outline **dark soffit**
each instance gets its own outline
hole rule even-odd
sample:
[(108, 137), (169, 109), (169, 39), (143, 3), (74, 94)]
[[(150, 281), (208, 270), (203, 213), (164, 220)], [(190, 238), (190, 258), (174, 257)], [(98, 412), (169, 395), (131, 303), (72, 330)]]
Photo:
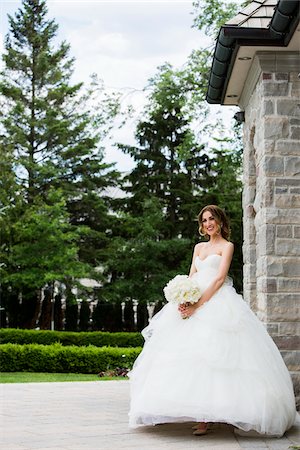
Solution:
[(206, 98), (207, 102), (213, 104), (223, 104), (224, 99), (227, 87), (237, 52), (241, 46), (268, 46), (272, 47), (285, 46), (289, 44), (299, 20), (300, 16), (300, 4), (299, 0), (279, 0), (268, 28), (246, 28), (233, 25), (222, 26), (219, 33), (216, 44), (211, 68)]

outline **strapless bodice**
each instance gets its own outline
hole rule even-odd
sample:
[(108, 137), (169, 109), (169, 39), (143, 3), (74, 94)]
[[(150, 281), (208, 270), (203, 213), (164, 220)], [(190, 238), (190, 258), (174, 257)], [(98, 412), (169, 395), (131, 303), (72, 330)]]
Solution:
[[(195, 260), (195, 264), (197, 271), (193, 276), (197, 281), (202, 289), (206, 289), (217, 274), (221, 260), (222, 256), (217, 254), (209, 254), (206, 258), (202, 260), (198, 255)], [(223, 285), (232, 286), (232, 279), (227, 276)]]
[(211, 254), (202, 260), (198, 255), (195, 260), (195, 265), (197, 269), (197, 271), (199, 271), (206, 267), (214, 268), (216, 271), (219, 267), (219, 266), (221, 259), (221, 255), (215, 254)]

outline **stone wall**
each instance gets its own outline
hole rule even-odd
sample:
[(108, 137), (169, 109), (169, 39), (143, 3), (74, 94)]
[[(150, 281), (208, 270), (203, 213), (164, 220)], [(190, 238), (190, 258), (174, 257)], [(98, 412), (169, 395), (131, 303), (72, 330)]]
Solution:
[(300, 398), (300, 213), (300, 100), (299, 55), (291, 53), (262, 52), (257, 54), (245, 85), (241, 106), (245, 111), (244, 140), (244, 192), (243, 197), (244, 219), (244, 295), (245, 299), (263, 322), (279, 348), (292, 376), (298, 403)]

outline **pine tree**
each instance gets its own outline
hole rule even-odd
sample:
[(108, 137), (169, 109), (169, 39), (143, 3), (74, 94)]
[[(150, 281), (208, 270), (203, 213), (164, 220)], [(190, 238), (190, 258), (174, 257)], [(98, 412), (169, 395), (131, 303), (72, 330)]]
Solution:
[[(1, 153), (0, 161), (5, 169), (0, 176), (1, 249), (6, 264), (2, 267), (7, 288), (15, 290), (15, 297), (22, 299), (22, 290), (39, 289), (47, 277), (54, 259), (53, 252), (45, 258), (48, 264), (38, 258), (39, 252), (45, 253), (44, 242), (34, 240), (34, 247), (27, 241), (22, 242), (22, 221), (38, 228), (38, 208), (45, 212), (47, 208), (50, 217), (56, 214), (60, 201), (64, 202), (63, 213), (56, 225), (61, 231), (61, 237), (68, 229), (72, 236), (71, 240), (64, 239), (64, 247), (58, 251), (61, 257), (71, 263), (70, 259), (78, 263), (78, 254), (80, 259), (94, 267), (104, 258), (107, 241), (106, 232), (108, 221), (109, 197), (103, 194), (109, 186), (115, 185), (118, 175), (111, 165), (103, 164), (103, 151), (100, 142), (109, 130), (109, 123), (119, 110), (117, 96), (109, 97), (103, 95), (103, 89), (94, 75), (89, 87), (85, 89), (82, 83), (72, 84), (71, 79), (75, 60), (70, 56), (70, 47), (65, 41), (57, 45), (55, 41), (58, 27), (55, 21), (47, 18), (47, 9), (45, 0), (24, 0), (14, 17), (9, 16), (10, 31), (5, 40), (5, 51), (3, 55), (4, 68), (0, 77), (1, 108), (0, 115), (1, 128), (0, 147), (6, 150)], [(54, 280), (54, 273), (61, 279), (63, 275), (77, 277), (83, 273), (83, 265), (70, 269), (61, 263), (60, 274), (51, 272), (47, 278)], [(35, 273), (30, 267), (33, 263), (41, 277), (39, 284), (34, 281)], [(23, 261), (14, 278), (16, 263), (12, 255)], [(53, 203), (53, 193), (56, 188), (62, 197)], [(29, 298), (37, 298), (37, 292), (33, 290)], [(43, 239), (49, 240), (45, 233), (37, 233)], [(28, 254), (20, 255), (23, 244)], [(27, 269), (28, 279), (20, 279)], [(101, 97), (102, 103), (96, 103), (95, 97)], [(28, 239), (29, 228), (23, 236)], [(46, 230), (52, 231), (49, 223)], [(58, 239), (57, 246), (63, 245)], [(28, 258), (33, 259), (28, 265)]]
[(167, 64), (160, 68), (157, 74), (150, 82), (152, 91), (149, 97), (149, 103), (145, 110), (146, 119), (139, 123), (136, 130), (136, 137), (139, 147), (120, 146), (124, 152), (128, 153), (136, 160), (136, 166), (128, 176), (126, 180), (130, 196), (127, 201), (127, 210), (137, 216), (141, 214), (141, 209), (145, 198), (154, 197), (161, 201), (161, 210), (165, 216), (161, 231), (162, 238), (171, 239), (180, 236), (191, 238), (195, 232), (193, 224), (200, 200), (203, 186), (207, 182), (210, 161), (202, 146), (198, 144), (191, 128), (192, 117), (188, 108), (188, 99), (185, 92), (181, 86), (181, 74)]

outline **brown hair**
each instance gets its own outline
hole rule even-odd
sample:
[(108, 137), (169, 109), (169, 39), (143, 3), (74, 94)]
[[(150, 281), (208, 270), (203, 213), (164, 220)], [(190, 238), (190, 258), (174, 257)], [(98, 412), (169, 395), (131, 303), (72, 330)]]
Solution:
[(230, 230), (229, 221), (224, 211), (219, 207), (215, 205), (207, 205), (202, 209), (198, 215), (199, 228), (199, 232), (202, 236), (203, 234), (202, 223), (202, 219), (204, 212), (209, 211), (212, 215), (220, 227), (221, 234), (224, 239), (229, 240), (230, 236)]

